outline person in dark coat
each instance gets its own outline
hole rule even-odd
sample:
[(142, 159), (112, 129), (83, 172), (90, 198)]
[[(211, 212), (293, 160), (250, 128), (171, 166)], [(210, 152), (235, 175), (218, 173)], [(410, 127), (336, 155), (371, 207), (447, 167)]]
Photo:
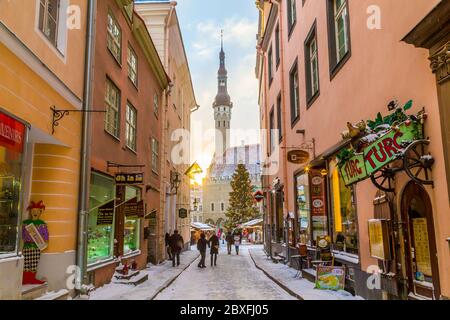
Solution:
[(167, 233), (165, 235), (165, 244), (167, 255), (168, 253), (169, 260), (172, 260), (172, 255), (169, 243), (170, 239), (170, 235), (171, 234)]
[(227, 243), (228, 256), (229, 255), (231, 255), (232, 247), (232, 246), (234, 242), (233, 236), (231, 232), (232, 231), (228, 231), (227, 236), (226, 234), (226, 239), (225, 239)]
[(208, 242), (208, 246), (212, 249), (210, 249), (211, 259), (211, 266), (216, 266), (217, 264), (217, 257), (219, 252), (220, 242), (219, 238), (218, 237), (215, 233), (213, 233)]
[(242, 243), (242, 233), (239, 231), (235, 231), (233, 236), (234, 242), (236, 253), (238, 256), (239, 254), (239, 248)]
[(169, 245), (173, 256), (172, 257), (173, 267), (175, 267), (175, 262), (179, 267), (180, 263), (180, 257), (181, 251), (184, 245), (184, 241), (181, 235), (180, 236), (178, 230), (175, 230), (173, 235), (169, 237)]
[(207, 247), (208, 241), (207, 243), (206, 237), (204, 233), (202, 233), (197, 243), (197, 248), (200, 252), (201, 256), (201, 259), (198, 265), (199, 268), (206, 268), (205, 263), (206, 253)]

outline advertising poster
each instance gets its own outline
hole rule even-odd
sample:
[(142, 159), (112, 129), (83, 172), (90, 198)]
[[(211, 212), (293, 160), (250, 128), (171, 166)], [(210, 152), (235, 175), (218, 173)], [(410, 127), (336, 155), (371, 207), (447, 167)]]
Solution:
[(345, 267), (317, 266), (316, 289), (327, 290), (333, 290), (335, 291), (344, 290), (345, 286)]

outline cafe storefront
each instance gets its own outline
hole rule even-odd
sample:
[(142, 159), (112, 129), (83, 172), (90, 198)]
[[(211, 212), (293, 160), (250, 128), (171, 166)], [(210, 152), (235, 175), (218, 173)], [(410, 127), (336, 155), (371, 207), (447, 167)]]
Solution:
[[(370, 270), (356, 270), (356, 293), (369, 298), (380, 299), (437, 299), (440, 295), (440, 286), (435, 233), (434, 231), (433, 210), (430, 192), (433, 192), (433, 176), (431, 171), (435, 161), (428, 148), (432, 141), (424, 137), (425, 122), (428, 116), (424, 109), (414, 114), (407, 114), (414, 102), (409, 101), (403, 107), (391, 102), (390, 106), (391, 114), (383, 117), (380, 112), (374, 121), (362, 122), (352, 127), (357, 128), (350, 137), (350, 132), (344, 132), (343, 137), (351, 139), (350, 146), (342, 149), (330, 163), (330, 171), (333, 194), (333, 237), (334, 247), (347, 255), (358, 253), (358, 249), (369, 255), (373, 265), (369, 266)], [(368, 215), (368, 220), (358, 221), (354, 204), (358, 193), (367, 197), (369, 190), (376, 190), (373, 194), (373, 213)], [(372, 272), (380, 273), (380, 288), (372, 291), (367, 285), (367, 279)], [(365, 247), (358, 247), (358, 232), (369, 239)], [(336, 257), (342, 254), (334, 251)]]

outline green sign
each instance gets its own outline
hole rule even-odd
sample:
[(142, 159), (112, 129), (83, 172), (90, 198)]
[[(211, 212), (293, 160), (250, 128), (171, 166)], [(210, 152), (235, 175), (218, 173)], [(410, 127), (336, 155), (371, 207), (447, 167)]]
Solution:
[(188, 216), (188, 210), (183, 208), (179, 209), (179, 218), (182, 219), (186, 219)]
[(347, 186), (366, 179), (399, 157), (406, 147), (414, 141), (418, 139), (418, 123), (411, 121), (403, 122), (396, 130), (390, 130), (385, 134), (375, 139), (368, 146), (364, 148), (363, 152), (357, 154), (345, 161), (345, 163), (339, 168), (344, 181)]
[(364, 149), (364, 157), (367, 173), (369, 176), (376, 172), (389, 163), (397, 159), (399, 153), (403, 152), (406, 144), (410, 144), (417, 139), (416, 135), (417, 129), (417, 123), (409, 122), (408, 124), (404, 123), (399, 126), (399, 130), (397, 131), (392, 130), (374, 142)]
[(366, 169), (364, 162), (364, 156), (361, 152), (361, 154), (357, 154), (348, 160), (341, 169), (341, 175), (344, 181), (347, 186), (365, 179), (368, 177)]

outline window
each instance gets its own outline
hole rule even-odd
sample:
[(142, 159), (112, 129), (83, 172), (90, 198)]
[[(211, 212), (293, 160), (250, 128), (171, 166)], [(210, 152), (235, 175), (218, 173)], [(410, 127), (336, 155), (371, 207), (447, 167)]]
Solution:
[(158, 116), (159, 112), (159, 101), (158, 94), (156, 93), (154, 94), (153, 103), (153, 110), (155, 115)]
[(299, 108), (299, 84), (298, 71), (297, 62), (295, 62), (290, 72), (290, 88), (291, 110), (291, 123), (293, 124), (298, 120), (300, 115)]
[(129, 103), (127, 104), (126, 115), (126, 146), (131, 149), (131, 150), (136, 151), (137, 128), (137, 112), (135, 108)]
[(281, 93), (280, 93), (277, 98), (277, 126), (278, 130), (279, 140), (281, 142), (283, 138), (282, 129), (282, 110), (281, 106), (282, 98)]
[(128, 70), (128, 76), (129, 78), (135, 86), (137, 86), (138, 78), (138, 65), (137, 57), (134, 51), (131, 47), (128, 47), (128, 54), (127, 58)]
[(332, 77), (334, 76), (350, 56), (351, 49), (350, 42), (349, 16), (348, 11), (348, 4), (347, 0), (327, 0), (329, 45), (330, 65), (330, 72)]
[(356, 254), (358, 253), (358, 233), (357, 216), (355, 194), (353, 187), (346, 187), (344, 182), (337, 167), (332, 174), (333, 212), (332, 210), (333, 218), (333, 229), (334, 245), (335, 249)]
[(276, 65), (278, 68), (280, 61), (280, 29), (278, 24), (275, 30), (275, 53)]
[(112, 258), (113, 254), (115, 198), (115, 187), (114, 180), (109, 177), (95, 173), (91, 173), (90, 190), (90, 195), (89, 199), (90, 203), (90, 209), (88, 217), (88, 264), (91, 264)]
[(272, 153), (274, 151), (275, 147), (275, 135), (274, 118), (274, 111), (272, 106), (272, 109), (270, 113), (270, 119), (269, 117), (270, 125), (269, 123), (270, 137), (270, 153)]
[[(126, 216), (125, 219), (124, 230), (124, 234), (123, 251), (124, 255), (129, 254), (136, 251), (140, 249), (140, 218), (131, 216)], [(125, 202), (136, 198), (137, 202), (141, 200), (140, 188), (125, 186)]]
[(117, 62), (121, 63), (121, 56), (122, 50), (121, 46), (122, 38), (122, 33), (117, 21), (112, 15), (110, 12), (108, 15), (107, 38), (107, 46), (110, 51), (116, 60)]
[(22, 210), (21, 203), (24, 192), (22, 181), (23, 166), (24, 158), (23, 154), (26, 141), (26, 126), (5, 114), (0, 113), (0, 126), (2, 130), (2, 136), (0, 140), (0, 257), (5, 257), (17, 255), (19, 243), (19, 227), (22, 216)]
[(214, 212), (215, 208), (214, 203), (211, 203), (211, 212)]
[(268, 52), (268, 70), (269, 82), (269, 86), (272, 82), (273, 78), (273, 55), (272, 48), (271, 46)]
[(316, 25), (315, 22), (305, 42), (305, 65), (306, 87), (306, 92), (308, 107), (317, 96), (319, 92), (319, 86), (318, 63), (318, 53), (316, 31)]
[(106, 108), (105, 126), (105, 130), (112, 135), (118, 138), (120, 133), (120, 128), (119, 124), (120, 118), (120, 92), (118, 88), (110, 81), (112, 80), (107, 79), (106, 82), (105, 100)]
[(311, 234), (311, 229), (310, 222), (311, 216), (310, 201), (309, 180), (309, 176), (306, 172), (301, 174), (295, 177), (296, 206), (298, 223), (299, 237), (299, 242), (303, 244), (311, 244), (310, 238)]
[(57, 48), (58, 36), (59, 14), (60, 4), (60, 0), (40, 0), (39, 17), (39, 28), (51, 43)]
[(222, 212), (225, 211), (225, 204), (223, 203), (221, 203), (221, 210)]
[(348, 33), (347, 35), (348, 30), (347, 21), (347, 5), (345, 0), (334, 0), (334, 18), (335, 30), (336, 44), (337, 56), (339, 62), (348, 51)]
[(296, 16), (296, 0), (288, 0), (287, 3), (288, 24), (288, 29), (289, 35), (290, 35), (296, 22), (297, 17)]
[(152, 170), (154, 173), (158, 173), (159, 171), (159, 142), (154, 138), (152, 138)]

